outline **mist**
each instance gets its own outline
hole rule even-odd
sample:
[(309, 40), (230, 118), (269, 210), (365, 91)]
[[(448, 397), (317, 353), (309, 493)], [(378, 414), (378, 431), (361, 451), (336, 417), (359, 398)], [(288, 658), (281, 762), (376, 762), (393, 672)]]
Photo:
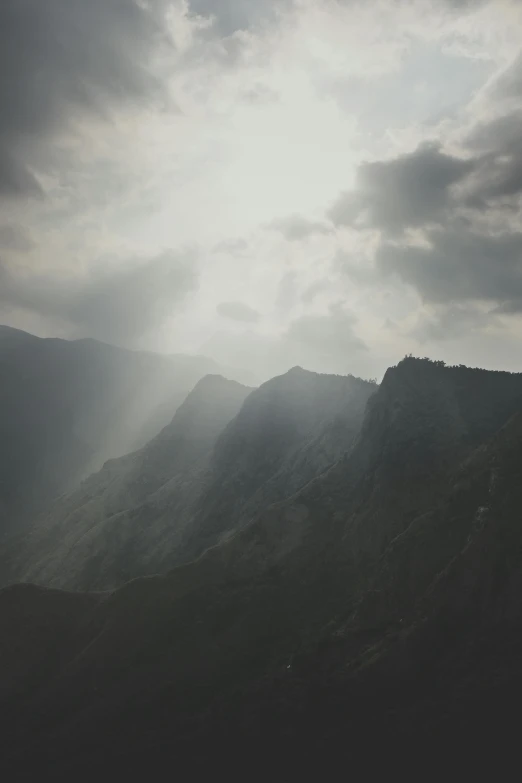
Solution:
[(522, 4), (517, 0), (0, 0), (0, 682), (1, 770), (4, 781), (66, 781), (173, 780), (294, 782), (393, 778), (424, 779), (440, 759), (443, 779), (483, 777), (491, 753), (496, 769), (515, 766), (522, 690)]
[(4, 107), (0, 129), (0, 322), (46, 337), (93, 338), (125, 348), (203, 355), (222, 364), (240, 367), (264, 380), (297, 364), (313, 370), (381, 378), (386, 368), (407, 353), (497, 369), (517, 370), (521, 334), (520, 149), (520, 8), (511, 2), (307, 2), (282, 1), (210, 4), (184, 0), (81, 2), (20, 3), (5, 0), (0, 11), (3, 63), (0, 102)]

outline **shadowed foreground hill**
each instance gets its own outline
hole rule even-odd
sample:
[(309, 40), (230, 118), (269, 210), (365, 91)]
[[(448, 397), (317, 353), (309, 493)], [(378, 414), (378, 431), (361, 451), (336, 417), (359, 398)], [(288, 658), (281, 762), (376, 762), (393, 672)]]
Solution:
[[(361, 432), (351, 453), (291, 497), (268, 508), (234, 536), (166, 576), (134, 580), (111, 594), (88, 596), (16, 586), (0, 592), (0, 660), (4, 685), (3, 710), (11, 762), (18, 771), (32, 767), (70, 780), (157, 774), (167, 766), (183, 776), (234, 773), (236, 778), (290, 780), (315, 779), (332, 765), (359, 773), (379, 762), (386, 768), (393, 750), (406, 760), (450, 758), (455, 749), (467, 754), (468, 773), (488, 748), (500, 752), (516, 727), (513, 719), (522, 693), (520, 658), (522, 651), (522, 405), (520, 376), (440, 367), (431, 363), (409, 360), (390, 370), (369, 405)], [(56, 627), (56, 644), (49, 648), (49, 629)], [(466, 404), (471, 388), (479, 400)], [(20, 604), (24, 618), (20, 634)]]
[(214, 375), (201, 380), (163, 432), (138, 452), (108, 462), (100, 472), (92, 476), (76, 491), (62, 498), (22, 541), (16, 554), (12, 545), (11, 564), (3, 579), (35, 582), (48, 586), (81, 589), (104, 589), (116, 587), (134, 577), (162, 572), (198, 556), (207, 548), (234, 533), (270, 504), (291, 495), (350, 451), (362, 422), (366, 404), (377, 385), (349, 376), (322, 375), (296, 368), (253, 391)]
[(224, 372), (214, 362), (204, 357), (176, 355), (166, 356), (125, 350), (91, 340), (40, 339), (18, 330), (0, 326), (0, 501), (0, 533), (30, 520), (57, 496), (73, 487), (78, 481), (103, 464), (107, 458), (117, 456), (143, 445), (170, 421), (175, 410), (200, 378), (209, 373)]

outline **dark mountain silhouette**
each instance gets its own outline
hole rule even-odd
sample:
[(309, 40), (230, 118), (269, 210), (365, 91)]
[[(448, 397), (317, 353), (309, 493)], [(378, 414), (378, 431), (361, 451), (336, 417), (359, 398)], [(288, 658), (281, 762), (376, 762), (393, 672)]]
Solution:
[(199, 379), (210, 372), (227, 373), (210, 359), (180, 355), (166, 356), (124, 350), (89, 339), (70, 342), (57, 339), (41, 339), (8, 327), (0, 326), (0, 534), (7, 529), (12, 530), (31, 519), (57, 496), (72, 489), (79, 480), (100, 467), (107, 458), (121, 455), (146, 443), (172, 418), (173, 413)]
[(253, 391), (213, 375), (202, 380), (179, 408), (170, 425), (140, 451), (109, 462), (78, 489), (57, 502), (45, 520), (38, 521), (31, 535), (25, 535), (16, 556), (11, 555), (10, 569), (4, 568), (4, 581), (23, 580), (50, 586), (80, 589), (108, 589), (122, 584), (130, 578), (163, 571), (194, 557), (247, 523), (261, 509), (293, 493), (349, 451), (361, 424), (367, 400), (377, 387), (373, 384), (352, 377), (321, 375), (296, 368)]
[[(155, 774), (166, 768), (191, 779), (220, 772), (236, 779), (304, 780), (346, 769), (357, 777), (379, 764), (384, 770), (408, 763), (451, 763), (455, 749), (465, 756), (467, 774), (476, 771), (486, 749), (500, 750), (517, 731), (516, 715), (521, 694), (522, 575), (522, 376), (443, 366), (408, 358), (387, 373), (379, 390), (370, 398), (361, 431), (345, 456), (289, 497), (258, 511), (255, 517), (197, 559), (161, 576), (137, 579), (113, 592), (88, 596), (17, 585), (0, 592), (3, 731), (13, 769), (37, 769), (68, 779)], [(254, 395), (215, 445), (223, 448)]]

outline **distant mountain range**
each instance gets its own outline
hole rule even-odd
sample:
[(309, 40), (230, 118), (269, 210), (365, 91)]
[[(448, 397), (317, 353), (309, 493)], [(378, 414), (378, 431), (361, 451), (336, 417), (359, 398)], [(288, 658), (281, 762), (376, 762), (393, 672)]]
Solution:
[(109, 462), (71, 494), (63, 496), (23, 539), (8, 572), (10, 580), (29, 581), (48, 586), (87, 590), (114, 588), (134, 577), (161, 572), (192, 559), (247, 524), (254, 515), (271, 503), (288, 497), (339, 459), (351, 446), (361, 424), (367, 400), (375, 391), (377, 385), (351, 377), (320, 375), (296, 368), (254, 390), (211, 374), (200, 381), (162, 432), (139, 451)]
[(61, 779), (157, 778), (166, 768), (191, 781), (218, 774), (236, 780), (330, 780), (341, 768), (358, 778), (378, 764), (392, 775), (391, 753), (399, 750), (402, 760), (451, 758), (455, 749), (466, 755), (469, 773), (485, 748), (499, 748), (519, 724), (514, 719), (522, 692), (522, 375), (471, 369), (408, 357), (388, 370), (380, 387), (353, 377), (318, 375), (296, 368), (254, 390), (212, 375), (200, 381), (163, 431), (140, 450), (109, 463), (35, 522), (31, 534), (4, 553), (6, 581), (28, 580), (39, 584), (14, 584), (0, 591), (0, 681), (2, 728), (13, 770), (44, 770)]
[(198, 380), (209, 373), (221, 373), (232, 379), (245, 382), (246, 374), (221, 367), (206, 357), (178, 355), (168, 356), (124, 350), (89, 339), (73, 341), (42, 339), (6, 326), (0, 327), (0, 532), (15, 528), (47, 507), (55, 497), (72, 489), (78, 481), (100, 467), (106, 459), (124, 454), (144, 444), (167, 424), (175, 411)]

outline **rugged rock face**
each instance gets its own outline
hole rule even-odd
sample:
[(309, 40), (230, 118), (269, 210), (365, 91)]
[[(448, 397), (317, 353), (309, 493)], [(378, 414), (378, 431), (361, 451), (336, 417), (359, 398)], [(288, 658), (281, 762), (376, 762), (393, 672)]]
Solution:
[(79, 589), (105, 589), (117, 586), (134, 577), (164, 571), (180, 562), (188, 561), (248, 522), (259, 510), (293, 493), (339, 459), (343, 453), (350, 450), (363, 418), (366, 402), (377, 386), (355, 378), (315, 374), (296, 368), (254, 391), (212, 375), (202, 380), (179, 409), (170, 425), (142, 450), (110, 462), (72, 494), (61, 499), (24, 540), (5, 571), (7, 579), (35, 582), (49, 586)]
[[(54, 775), (148, 772), (156, 764), (188, 764), (191, 775), (226, 768), (232, 759), (253, 769), (283, 780), (306, 780), (314, 757), (324, 769), (364, 762), (366, 770), (376, 756), (386, 767), (392, 745), (411, 761), (416, 751), (449, 758), (456, 740), (462, 751), (474, 744), (467, 770), (486, 746), (497, 748), (510, 732), (522, 690), (520, 655), (522, 648), (522, 528), (520, 524), (522, 461), (522, 376), (448, 368), (409, 359), (392, 369), (370, 401), (362, 428), (351, 451), (296, 493), (260, 511), (251, 521), (197, 559), (162, 577), (138, 579), (113, 592), (89, 597), (50, 591), (34, 592), (35, 609), (25, 609), (24, 657), (16, 671), (16, 682), (29, 682), (23, 698), (7, 688), (5, 730), (14, 763), (46, 761)], [(7, 683), (16, 660), (12, 639), (16, 640), (20, 595), (32, 607), (31, 588), (16, 586), (0, 592), (0, 660)], [(44, 633), (36, 632), (30, 650), (27, 645), (31, 625), (48, 628), (59, 617), (59, 644), (49, 651)], [(62, 607), (77, 602), (75, 617)], [(34, 666), (45, 651), (46, 669)], [(480, 403), (468, 403), (466, 394), (472, 391)], [(16, 701), (17, 721), (11, 721)]]
[(165, 356), (128, 351), (91, 340), (68, 341), (56, 339), (42, 339), (1, 325), (0, 330), (0, 503), (0, 535), (8, 528), (11, 532), (45, 508), (57, 496), (71, 489), (79, 480), (100, 467), (107, 458), (121, 455), (144, 444), (169, 422), (174, 412), (198, 380), (208, 373), (223, 372), (215, 363), (203, 357)]

